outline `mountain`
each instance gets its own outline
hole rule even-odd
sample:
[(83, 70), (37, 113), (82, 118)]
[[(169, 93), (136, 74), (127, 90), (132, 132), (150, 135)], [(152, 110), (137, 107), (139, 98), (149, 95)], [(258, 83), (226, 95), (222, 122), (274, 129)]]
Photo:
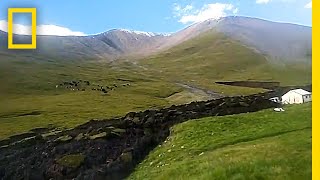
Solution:
[(285, 62), (302, 61), (311, 62), (312, 50), (312, 29), (313, 28), (294, 24), (273, 22), (255, 18), (243, 17), (237, 17), (233, 16), (231, 17), (227, 17), (216, 20), (209, 20), (195, 24), (173, 35), (171, 42), (180, 43), (197, 36), (209, 30), (214, 30), (223, 33), (229, 37), (242, 43), (262, 54), (268, 56), (270, 60), (285, 61)]
[(168, 39), (169, 36), (164, 34), (160, 34), (152, 33), (137, 31), (133, 31), (122, 29), (115, 29), (104, 33), (93, 36), (91, 36), (107, 44), (117, 50), (118, 50), (119, 54), (126, 55), (148, 54), (147, 53), (147, 52), (156, 51), (156, 49), (160, 47), (160, 45), (166, 42), (169, 38)]
[(215, 90), (220, 89), (214, 82), (219, 81), (275, 81), (287, 85), (307, 84), (311, 83), (311, 64), (303, 62), (282, 63), (270, 63), (269, 57), (256, 51), (239, 41), (236, 41), (223, 33), (211, 30), (179, 44), (162, 52), (142, 59), (138, 61), (139, 65), (150, 71), (154, 72), (154, 74), (158, 74), (169, 81), (186, 83), (192, 86)]
[[(37, 36), (37, 50), (12, 50), (18, 53), (25, 56), (26, 55), (43, 56), (48, 58), (79, 59), (106, 59), (111, 60), (121, 57), (119, 56), (141, 53), (145, 50), (152, 48), (156, 48), (157, 44), (167, 37), (166, 35), (147, 33), (124, 30), (112, 30), (107, 32), (95, 35), (87, 36)], [(11, 50), (6, 50), (7, 44), (7, 33), (1, 32), (0, 34), (1, 50), (7, 53), (11, 53)], [(30, 36), (20, 35), (14, 35), (14, 43), (30, 43)]]
[(217, 25), (217, 30), (226, 34), (234, 39), (236, 39), (249, 46), (255, 48), (259, 52), (267, 55), (273, 59), (277, 60), (292, 61), (307, 61), (311, 62), (312, 48), (312, 30), (310, 27), (292, 24), (284, 23), (279, 23), (267, 21), (259, 19), (251, 18), (239, 17), (235, 18), (231, 17), (227, 17)]
[[(312, 32), (311, 27), (302, 26), (293, 24), (273, 22), (254, 18), (244, 17), (227, 17), (216, 20), (209, 20), (192, 25), (182, 30), (170, 35), (143, 32), (120, 29), (111, 30), (100, 34), (81, 37), (69, 36), (71, 37), (45, 36), (37, 36), (38, 44), (38, 49), (33, 51), (17, 51), (21, 54), (30, 56), (30, 52), (34, 56), (38, 56), (50, 58), (69, 59), (101, 59), (114, 60), (126, 56), (145, 56), (163, 51), (168, 49), (193, 38), (207, 31), (212, 30), (225, 34), (230, 38), (247, 46), (259, 53), (265, 55), (270, 60), (274, 62), (306, 62), (310, 63), (312, 54), (311, 47)], [(0, 52), (11, 52), (6, 50), (7, 36), (5, 32), (0, 32), (0, 41), (2, 49)], [(26, 42), (30, 37), (26, 36), (16, 35), (13, 39), (17, 42)]]

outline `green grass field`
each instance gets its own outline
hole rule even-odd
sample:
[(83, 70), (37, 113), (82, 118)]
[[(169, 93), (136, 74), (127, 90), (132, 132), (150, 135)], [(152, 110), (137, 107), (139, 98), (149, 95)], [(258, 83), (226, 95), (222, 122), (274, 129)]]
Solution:
[[(4, 86), (0, 87), (1, 92), (0, 115), (0, 140), (16, 134), (27, 132), (33, 128), (44, 127), (71, 128), (84, 123), (92, 119), (100, 118), (101, 119), (122, 116), (131, 111), (137, 111), (168, 106), (170, 103), (166, 98), (172, 94), (182, 91), (181, 88), (157, 78), (151, 77), (135, 70), (131, 67), (122, 65), (120, 69), (107, 63), (93, 62), (45, 62), (28, 61), (10, 60), (0, 60), (0, 66), (1, 68), (0, 75), (1, 82)], [(63, 81), (80, 80), (89, 80), (89, 81), (96, 84), (105, 85), (109, 86), (115, 84), (119, 86), (115, 91), (111, 91), (106, 95), (97, 91), (86, 90), (85, 92), (79, 91), (72, 91), (61, 88), (56, 89), (55, 86)], [(120, 78), (130, 80), (130, 86), (124, 87), (120, 84), (128, 83), (117, 80)], [(188, 101), (188, 99), (183, 100)]]
[[(189, 85), (217, 92), (226, 95), (245, 95), (265, 91), (260, 89), (219, 85), (215, 84), (216, 81), (227, 80), (278, 80), (284, 84), (299, 85), (311, 83), (311, 69), (302, 65), (288, 65), (284, 68), (274, 67), (269, 64), (264, 57), (220, 34), (210, 32), (159, 54), (138, 61), (130, 60), (126, 61), (120, 60), (113, 62), (103, 61), (85, 60), (49, 59), (45, 57), (31, 56), (22, 57), (17, 54), (0, 54), (0, 128), (0, 140), (10, 136), (26, 132), (34, 128), (42, 127), (71, 128), (96, 118), (108, 118), (116, 116), (121, 116), (129, 112), (164, 107), (174, 104), (184, 104), (192, 101), (207, 100), (208, 96), (202, 92), (191, 92), (176, 83)], [(64, 81), (79, 80), (88, 80), (93, 83), (102, 85), (123, 84), (118, 78), (130, 80), (131, 87), (120, 87), (104, 96), (99, 92), (88, 91), (82, 92), (63, 89), (56, 89), (54, 86)]]
[(227, 179), (268, 179), (272, 180), (277, 179), (296, 179), (298, 180), (311, 179), (311, 103), (302, 105), (286, 106), (284, 113), (277, 113), (270, 109), (254, 113), (227, 116), (223, 117), (212, 117), (189, 121), (175, 126), (171, 130), (171, 134), (167, 140), (161, 145), (153, 150), (128, 179)]

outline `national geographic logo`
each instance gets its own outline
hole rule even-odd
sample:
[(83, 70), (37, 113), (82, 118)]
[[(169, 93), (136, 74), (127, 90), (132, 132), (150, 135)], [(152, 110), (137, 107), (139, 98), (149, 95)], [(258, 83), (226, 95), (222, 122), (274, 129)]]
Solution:
[[(8, 49), (36, 49), (37, 45), (36, 40), (36, 8), (9, 8), (8, 11)], [(14, 44), (13, 41), (13, 14), (16, 13), (31, 13), (32, 19), (32, 26), (31, 24), (32, 30), (32, 39), (31, 44)]]

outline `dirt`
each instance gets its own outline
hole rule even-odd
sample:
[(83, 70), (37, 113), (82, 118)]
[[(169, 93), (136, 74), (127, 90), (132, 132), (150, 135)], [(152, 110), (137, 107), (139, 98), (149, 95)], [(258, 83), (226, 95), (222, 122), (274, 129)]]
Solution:
[(273, 90), (279, 87), (280, 87), (280, 82), (270, 82), (254, 81), (231, 81), (227, 82), (215, 82), (218, 84), (234, 86), (246, 87), (255, 88), (261, 88), (266, 89)]
[(209, 97), (207, 98), (210, 99), (218, 99), (224, 97), (225, 97), (225, 96), (216, 92), (209, 90), (208, 90), (194, 86), (186, 84), (179, 83), (175, 83), (178, 85), (184, 88), (193, 93), (198, 94), (203, 94)]

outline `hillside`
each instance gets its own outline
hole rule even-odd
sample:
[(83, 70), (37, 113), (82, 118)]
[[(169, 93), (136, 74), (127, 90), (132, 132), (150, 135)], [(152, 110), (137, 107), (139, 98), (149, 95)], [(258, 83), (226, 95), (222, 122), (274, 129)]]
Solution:
[[(22, 60), (13, 56), (0, 61), (0, 96), (1, 100), (0, 107), (0, 139), (6, 138), (12, 135), (20, 134), (28, 131), (34, 128), (54, 127), (59, 129), (70, 128), (74, 127), (95, 118), (109, 118), (123, 115), (130, 111), (137, 111), (152, 108), (159, 108), (171, 104), (165, 99), (172, 94), (182, 91), (183, 89), (173, 84), (154, 77), (149, 76), (131, 66), (122, 65), (116, 66), (106, 63), (98, 62), (67, 61), (57, 60), (43, 61), (39, 59)], [(62, 86), (56, 89), (56, 85), (66, 82), (76, 81), (85, 80), (90, 82), (90, 86), (81, 87), (69, 88)], [(109, 87), (113, 87), (113, 90), (108, 89), (107, 95), (100, 91), (92, 90), (102, 88), (98, 86)], [(190, 101), (190, 99), (184, 99), (184, 103)]]
[[(76, 60), (82, 59), (83, 60), (101, 60), (110, 61), (125, 57), (137, 57), (146, 56), (166, 50), (180, 44), (206, 32), (212, 30), (222, 33), (233, 39), (238, 41), (242, 44), (247, 46), (261, 54), (267, 56), (269, 60), (276, 64), (283, 65), (283, 62), (294, 62), (311, 63), (311, 28), (294, 24), (278, 23), (254, 18), (242, 17), (227, 17), (217, 20), (209, 20), (195, 24), (170, 35), (135, 31), (120, 29), (115, 29), (95, 35), (83, 36), (68, 36), (64, 37), (52, 36), (37, 36), (38, 44), (38, 49), (33, 51), (7, 51), (7, 34), (4, 32), (0, 32), (0, 53), (6, 52), (10, 54), (19, 52), (21, 56), (40, 56), (48, 58), (55, 58), (67, 60), (71, 59)], [(13, 38), (15, 43), (30, 43), (30, 36), (17, 35)]]
[[(0, 170), (0, 179), (12, 176), (18, 180), (26, 176), (32, 179), (69, 178), (82, 177), (90, 179), (97, 177), (114, 179), (126, 177), (136, 165), (155, 147), (151, 153), (137, 168), (129, 179), (258, 179), (264, 177), (268, 179), (311, 179), (311, 105), (286, 106), (284, 113), (276, 113), (271, 109), (255, 112), (259, 110), (279, 106), (268, 99), (268, 93), (255, 95), (251, 94), (268, 91), (262, 87), (254, 88), (223, 85), (224, 81), (269, 81), (280, 82), (281, 86), (311, 84), (311, 28), (297, 25), (270, 22), (258, 19), (242, 17), (228, 17), (195, 24), (171, 35), (116, 29), (95, 35), (79, 37), (38, 36), (38, 50), (6, 50), (7, 34), (0, 31)], [(15, 42), (27, 42), (31, 37), (16, 35)], [(169, 127), (172, 127), (170, 136), (163, 144), (159, 145), (170, 134)]]
[(245, 19), (234, 20), (226, 21), (219, 27), (220, 31), (224, 32), (228, 35), (243, 42), (248, 45), (255, 48), (259, 53), (266, 54), (275, 61), (294, 62), (296, 61), (311, 64), (312, 52), (312, 29), (309, 27), (294, 25), (295, 24), (278, 23), (263, 21), (256, 19), (246, 22)]
[(276, 64), (290, 62), (301, 62), (311, 64), (312, 49), (312, 31), (311, 27), (303, 26), (294, 24), (273, 22), (256, 18), (244, 17), (230, 17), (226, 17), (216, 21), (210, 20), (194, 25), (193, 29), (202, 30), (207, 29), (213, 29), (219, 32), (223, 33), (229, 37), (242, 43), (253, 49), (259, 53), (267, 56), (269, 60)]
[[(302, 85), (311, 83), (311, 64), (301, 62), (295, 63), (274, 64), (269, 61), (268, 57), (261, 54), (244, 44), (220, 32), (212, 31), (204, 32), (197, 36), (188, 40), (184, 39), (180, 44), (157, 54), (143, 58), (128, 58), (120, 57), (116, 60), (110, 62), (108, 57), (117, 56), (121, 52), (137, 51), (147, 46), (151, 48), (153, 43), (160, 43), (162, 38), (171, 38), (175, 35), (168, 36), (153, 34), (138, 33), (133, 31), (114, 30), (107, 33), (101, 34), (94, 37), (70, 37), (40, 36), (39, 38), (48, 44), (34, 51), (0, 51), (0, 74), (0, 96), (2, 100), (0, 111), (0, 124), (7, 129), (0, 134), (0, 139), (16, 134), (28, 131), (34, 127), (44, 127), (52, 125), (58, 128), (70, 128), (85, 122), (92, 118), (105, 117), (112, 117), (122, 115), (129, 111), (168, 106), (172, 104), (179, 104), (231, 95), (246, 95), (266, 91), (261, 89), (226, 86), (215, 84), (216, 81), (252, 80), (279, 81), (284, 85)], [(62, 88), (55, 89), (57, 84), (76, 80), (88, 80), (95, 85), (87, 88), (85, 92)], [(97, 85), (110, 86), (116, 85), (120, 87), (106, 95), (93, 91)], [(27, 115), (33, 112), (41, 112), (40, 115)], [(132, 86), (122, 87), (128, 83)], [(143, 44), (146, 40), (150, 43)], [(102, 47), (110, 48), (109, 51)], [(156, 38), (160, 38), (156, 41), (152, 41)], [(140, 41), (140, 45), (134, 44)], [(27, 38), (25, 35), (20, 38)]]
[(256, 113), (199, 119), (187, 122), (177, 125), (171, 129), (171, 134), (166, 141), (153, 150), (148, 156), (136, 169), (136, 171), (127, 179), (239, 179), (311, 179), (311, 104), (293, 106), (285, 107), (286, 112), (278, 114), (270, 110), (266, 110)]
[(273, 64), (268, 61), (268, 57), (254, 51), (250, 48), (236, 41), (221, 33), (214, 31), (209, 31), (168, 50), (162, 53), (149, 57), (137, 62), (141, 66), (153, 73), (154, 76), (160, 76), (171, 81), (179, 82), (214, 90), (221, 93), (229, 90), (214, 83), (217, 81), (253, 80), (268, 81), (279, 81), (283, 85), (292, 85), (307, 84), (311, 83), (311, 65), (307, 63), (295, 63)]
[[(158, 44), (162, 42), (167, 36), (159, 34), (151, 34), (151, 35), (122, 30), (111, 30), (100, 34), (88, 36), (64, 36), (66, 37), (58, 36), (37, 36), (37, 49), (29, 51), (6, 50), (7, 44), (7, 33), (3, 32), (0, 33), (0, 49), (7, 54), (18, 53), (22, 56), (41, 56), (47, 58), (51, 58), (67, 60), (100, 60), (111, 61), (123, 56), (134, 54), (142, 54), (142, 51), (152, 50), (156, 48)], [(14, 43), (30, 43), (30, 36), (20, 35), (14, 35)]]

